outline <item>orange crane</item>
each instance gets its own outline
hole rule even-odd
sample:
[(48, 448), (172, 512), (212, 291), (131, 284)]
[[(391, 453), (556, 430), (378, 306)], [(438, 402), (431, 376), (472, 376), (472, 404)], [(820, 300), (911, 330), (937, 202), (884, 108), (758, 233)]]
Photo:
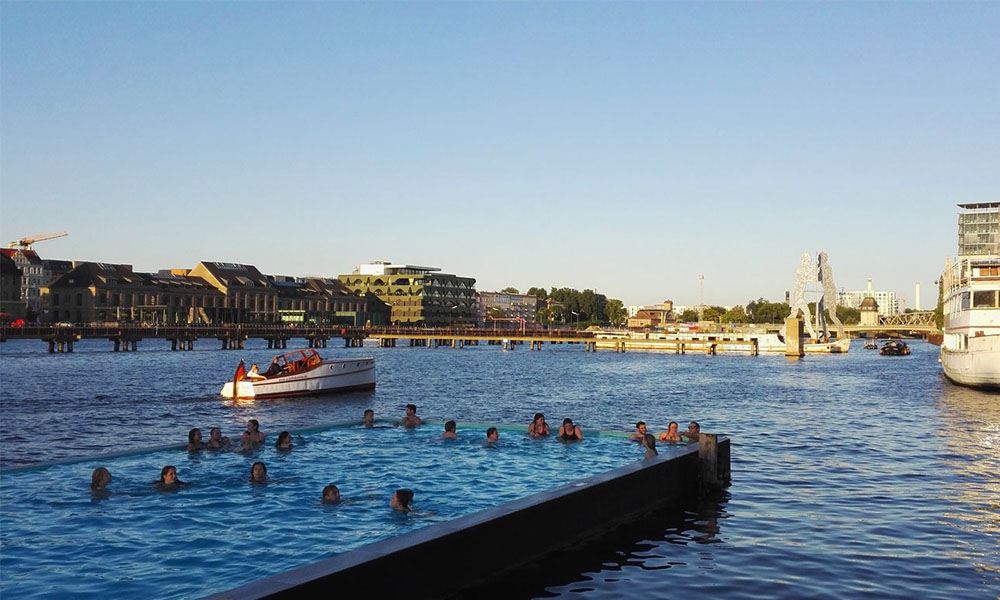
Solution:
[(68, 232), (67, 231), (53, 233), (36, 235), (31, 237), (22, 238), (18, 240), (10, 242), (8, 246), (10, 248), (20, 247), (23, 250), (31, 250), (31, 245), (37, 242), (68, 236)]

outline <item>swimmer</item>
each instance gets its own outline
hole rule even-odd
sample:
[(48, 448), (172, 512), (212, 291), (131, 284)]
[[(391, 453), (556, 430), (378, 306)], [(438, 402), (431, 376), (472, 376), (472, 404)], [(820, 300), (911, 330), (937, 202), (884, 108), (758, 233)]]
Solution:
[(456, 426), (456, 422), (452, 420), (446, 422), (444, 426), (445, 430), (441, 437), (448, 439), (453, 439), (457, 438)]
[(559, 430), (558, 437), (561, 441), (577, 441), (583, 439), (582, 431), (580, 427), (575, 425), (571, 418), (565, 418)]
[(265, 435), (259, 431), (259, 422), (255, 419), (250, 419), (247, 423), (247, 429), (241, 436), (241, 450), (246, 450), (251, 449), (261, 444), (265, 441)]
[(291, 434), (287, 431), (282, 431), (279, 435), (276, 444), (276, 448), (279, 450), (291, 450), (293, 447)]
[(374, 412), (371, 408), (364, 411), (363, 419), (363, 423), (366, 428), (372, 428), (374, 425)]
[(184, 485), (185, 483), (178, 479), (176, 469), (173, 465), (164, 466), (161, 472), (160, 479), (153, 482), (153, 485), (160, 488), (173, 488), (177, 486)]
[(688, 427), (688, 431), (683, 435), (687, 439), (688, 443), (694, 443), (699, 442), (700, 436), (700, 427), (699, 423), (695, 421), (691, 421)]
[(487, 442), (493, 443), (498, 442), (499, 437), (499, 433), (497, 427), (491, 427), (486, 430), (486, 438)]
[(266, 465), (262, 462), (255, 462), (252, 466), (249, 481), (253, 483), (265, 483), (268, 481)]
[(671, 421), (668, 425), (668, 430), (660, 433), (659, 441), (664, 441), (670, 443), (676, 443), (682, 441), (677, 430), (678, 426), (677, 422)]
[(187, 451), (191, 452), (200, 450), (205, 448), (205, 445), (202, 441), (202, 435), (200, 429), (194, 428), (189, 431), (188, 439)]
[(636, 423), (636, 431), (629, 435), (629, 439), (637, 441), (643, 444), (644, 437), (646, 434), (646, 425), (644, 421), (640, 421)]
[(332, 484), (325, 486), (322, 492), (322, 503), (335, 503), (340, 501), (340, 493), (338, 487), (335, 485)]
[(650, 458), (658, 455), (658, 451), (656, 449), (656, 440), (654, 435), (646, 433), (643, 438), (643, 445), (646, 449), (644, 458)]
[(210, 431), (210, 439), (205, 445), (206, 448), (211, 449), (218, 449), (232, 445), (232, 441), (227, 437), (223, 437), (221, 433), (221, 429), (217, 427), (213, 427)]
[(529, 437), (535, 438), (542, 437), (550, 436), (550, 427), (545, 421), (544, 413), (536, 413), (531, 424), (529, 425), (528, 432)]
[(397, 511), (407, 513), (412, 511), (409, 504), (413, 501), (414, 493), (408, 489), (397, 489), (393, 495), (390, 504), (393, 509)]
[(112, 481), (112, 477), (108, 469), (102, 466), (94, 469), (92, 475), (91, 490), (103, 490)]
[(413, 404), (407, 404), (405, 408), (406, 414), (402, 420), (394, 423), (395, 427), (401, 425), (407, 428), (413, 428), (422, 424), (422, 421), (416, 414), (417, 407)]

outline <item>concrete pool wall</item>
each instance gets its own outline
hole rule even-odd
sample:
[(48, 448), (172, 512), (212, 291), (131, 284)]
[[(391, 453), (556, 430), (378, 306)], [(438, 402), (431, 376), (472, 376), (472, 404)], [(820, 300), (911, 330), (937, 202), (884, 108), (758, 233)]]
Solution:
[(704, 485), (728, 484), (730, 465), (730, 439), (706, 435), (709, 442), (678, 447), (661, 446), (660, 455), (569, 483), (492, 508), (418, 530), (248, 584), (208, 598), (242, 600), (298, 597), (313, 593), (327, 595), (349, 593), (379, 598), (388, 597), (414, 598), (456, 595), (463, 589), (476, 586), (556, 550), (597, 535), (618, 524), (700, 493)]

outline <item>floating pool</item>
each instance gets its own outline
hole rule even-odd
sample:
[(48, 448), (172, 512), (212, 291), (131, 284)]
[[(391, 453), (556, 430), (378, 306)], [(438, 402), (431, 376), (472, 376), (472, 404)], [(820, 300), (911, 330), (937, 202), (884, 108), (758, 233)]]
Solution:
[[(65, 598), (196, 597), (218, 592), (438, 522), (445, 521), (629, 463), (643, 457), (641, 446), (620, 436), (587, 432), (584, 441), (568, 444), (553, 439), (528, 439), (523, 428), (501, 428), (499, 444), (485, 444), (485, 426), (458, 426), (458, 440), (440, 439), (441, 425), (427, 425), (416, 430), (388, 428), (365, 429), (351, 424), (308, 432), (292, 451), (280, 452), (273, 447), (277, 432), (269, 432), (267, 445), (255, 452), (198, 452), (170, 449), (0, 473), (0, 595), (14, 598)], [(176, 465), (179, 478), (189, 484), (174, 492), (159, 492), (151, 484), (165, 464)], [(93, 496), (88, 488), (93, 467), (108, 466), (114, 478), (107, 495)], [(403, 514), (390, 510), (389, 499), (397, 487), (415, 491), (414, 513)], [(271, 481), (263, 485), (248, 482), (251, 464), (265, 461)], [(334, 506), (320, 503), (321, 489), (331, 482), (339, 487), (343, 500)]]

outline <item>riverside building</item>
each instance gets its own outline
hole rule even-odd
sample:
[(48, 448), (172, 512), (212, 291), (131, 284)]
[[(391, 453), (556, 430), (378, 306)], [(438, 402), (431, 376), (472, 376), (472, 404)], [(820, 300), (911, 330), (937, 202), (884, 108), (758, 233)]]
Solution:
[(475, 279), (440, 272), (440, 268), (376, 261), (360, 265), (350, 274), (341, 275), (337, 278), (355, 294), (372, 293), (391, 307), (391, 320), (392, 324), (430, 326), (474, 325), (476, 321)]
[(959, 258), (983, 256), (1000, 256), (1000, 202), (958, 204), (962, 210), (959, 214), (958, 238)]
[(486, 292), (475, 292), (478, 323), (487, 326), (494, 325), (491, 312), (502, 311), (504, 319), (523, 319), (525, 323), (535, 323), (537, 319), (538, 298), (532, 295), (528, 295), (486, 291)]
[(878, 314), (881, 316), (886, 316), (898, 314), (898, 303), (895, 292), (889, 291), (876, 291), (872, 289), (872, 281), (869, 277), (866, 290), (854, 291), (843, 291), (838, 293), (838, 301), (840, 305), (855, 309), (860, 309), (865, 298), (872, 297), (878, 305)]

